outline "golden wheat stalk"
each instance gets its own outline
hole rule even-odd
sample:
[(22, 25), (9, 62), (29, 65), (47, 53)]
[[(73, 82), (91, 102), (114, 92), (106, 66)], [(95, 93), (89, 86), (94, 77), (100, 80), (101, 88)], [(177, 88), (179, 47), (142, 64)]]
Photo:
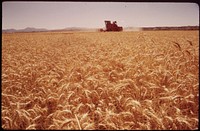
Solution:
[(79, 128), (79, 130), (82, 130), (79, 119), (78, 118), (76, 114), (75, 113), (75, 118)]

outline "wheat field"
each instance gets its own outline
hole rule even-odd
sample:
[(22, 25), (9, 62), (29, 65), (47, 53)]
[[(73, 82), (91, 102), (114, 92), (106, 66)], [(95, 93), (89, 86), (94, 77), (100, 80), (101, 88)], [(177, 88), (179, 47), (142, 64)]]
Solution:
[(134, 130), (191, 130), (198, 129), (199, 99), (199, 31), (139, 31), (137, 32), (48, 32), (24, 33), (2, 34), (2, 66), (1, 121), (2, 129), (35, 129), (40, 130), (57, 129), (68, 130), (72, 129), (83, 130), (87, 129), (92, 130), (117, 130), (121, 129)]

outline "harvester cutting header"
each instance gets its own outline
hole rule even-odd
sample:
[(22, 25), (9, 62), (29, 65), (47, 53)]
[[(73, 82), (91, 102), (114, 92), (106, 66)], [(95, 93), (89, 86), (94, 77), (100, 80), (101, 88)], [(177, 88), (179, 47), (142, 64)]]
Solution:
[(105, 21), (106, 29), (107, 30), (100, 29), (101, 32), (105, 31), (103, 32), (108, 31), (123, 31), (123, 28), (117, 25), (117, 23), (115, 20), (112, 24), (111, 21)]

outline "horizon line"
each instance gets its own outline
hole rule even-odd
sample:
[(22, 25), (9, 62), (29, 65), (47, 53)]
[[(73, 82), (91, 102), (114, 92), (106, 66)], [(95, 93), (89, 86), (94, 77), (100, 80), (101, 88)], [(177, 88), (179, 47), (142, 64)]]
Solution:
[[(105, 26), (103, 27), (86, 27), (76, 26), (72, 26), (68, 27), (60, 28), (51, 29), (43, 27), (34, 27), (28, 26), (28, 27), (16, 29), (17, 28), (7, 28), (5, 29), (5, 28), (1, 30), (11, 30), (11, 29), (18, 30), (30, 28), (39, 29), (54, 30), (60, 30), (68, 28), (83, 28), (92, 29), (96, 29), (105, 28)], [(148, 28), (163, 27), (179, 27), (194, 26), (200, 26), (198, 25), (178, 25), (180, 26), (176, 25), (171, 26), (165, 25), (167, 26), (125, 26), (122, 28)]]

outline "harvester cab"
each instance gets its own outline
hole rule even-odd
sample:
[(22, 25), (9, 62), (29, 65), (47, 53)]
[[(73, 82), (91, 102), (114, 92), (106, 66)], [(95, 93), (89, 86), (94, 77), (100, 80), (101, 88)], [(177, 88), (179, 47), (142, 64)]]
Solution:
[[(106, 27), (106, 30), (103, 31), (122, 31), (123, 29), (123, 28), (118, 26), (116, 21), (112, 21), (114, 22), (112, 24), (111, 21), (107, 21), (106, 19), (105, 23)], [(102, 31), (101, 29), (100, 31)]]

